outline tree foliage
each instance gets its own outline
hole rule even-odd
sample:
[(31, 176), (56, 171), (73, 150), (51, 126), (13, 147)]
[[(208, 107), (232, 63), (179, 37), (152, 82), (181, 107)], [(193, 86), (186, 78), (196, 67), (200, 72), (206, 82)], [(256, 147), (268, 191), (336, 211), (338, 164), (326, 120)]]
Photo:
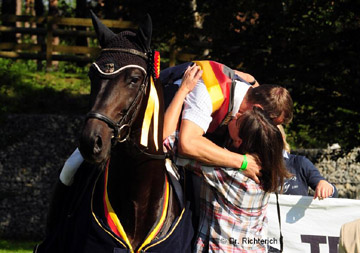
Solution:
[[(291, 141), (298, 147), (323, 147), (329, 144), (338, 142), (343, 147), (351, 148), (360, 144), (360, 114), (357, 100), (360, 95), (360, 63), (359, 59), (360, 43), (357, 38), (360, 31), (360, 2), (349, 0), (328, 1), (320, 0), (290, 0), (276, 1), (234, 0), (221, 1), (211, 0), (186, 0), (182, 1), (152, 0), (93, 0), (86, 3), (102, 18), (120, 19), (138, 22), (147, 12), (151, 15), (153, 22), (153, 46), (162, 52), (162, 67), (167, 67), (169, 47), (179, 51), (195, 53), (198, 59), (207, 58), (221, 62), (231, 67), (253, 74), (260, 83), (279, 84), (289, 89), (295, 104), (294, 120), (287, 129)], [(195, 25), (195, 12), (202, 19), (201, 27)], [(72, 6), (67, 4), (67, 13), (76, 13)], [(60, 7), (70, 1), (60, 0)], [(9, 1), (3, 0), (3, 6)]]
[(148, 11), (154, 20), (154, 44), (159, 48), (174, 42), (179, 50), (197, 52), (198, 58), (204, 58), (202, 45), (206, 45), (209, 53), (206, 57), (252, 74), (262, 83), (279, 84), (289, 89), (295, 104), (294, 120), (287, 128), (290, 140), (298, 147), (324, 147), (328, 144), (337, 143), (346, 148), (360, 145), (360, 113), (356, 102), (360, 94), (359, 78), (360, 66), (359, 56), (360, 42), (355, 38), (360, 31), (360, 2), (348, 0), (330, 1), (310, 1), (306, 0), (262, 1), (229, 0), (225, 3), (214, 0), (196, 0), (196, 10), (203, 19), (202, 30), (194, 27), (194, 11), (191, 7), (194, 1), (180, 1), (170, 2), (163, 0), (152, 1), (126, 0), (121, 1), (128, 19), (139, 18)]
[(360, 144), (360, 115), (356, 101), (360, 94), (359, 77), (360, 63), (358, 59), (360, 42), (354, 37), (360, 33), (359, 2), (343, 0), (339, 1), (277, 1), (260, 3), (256, 1), (230, 1), (229, 4), (220, 6), (216, 1), (203, 1), (201, 8), (205, 15), (204, 28), (204, 33), (212, 43), (212, 50), (211, 57), (236, 68), (240, 68), (253, 74), (262, 83), (279, 84), (289, 89), (295, 103), (294, 120), (288, 130), (293, 141), (300, 147), (323, 147), (328, 144), (337, 142), (344, 147), (353, 147)]

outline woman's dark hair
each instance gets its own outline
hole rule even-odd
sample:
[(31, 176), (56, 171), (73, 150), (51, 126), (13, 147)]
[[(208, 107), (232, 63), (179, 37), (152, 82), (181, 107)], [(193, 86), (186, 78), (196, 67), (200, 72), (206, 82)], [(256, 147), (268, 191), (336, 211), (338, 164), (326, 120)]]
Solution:
[(247, 111), (238, 118), (237, 123), (239, 126), (239, 138), (243, 139), (239, 149), (239, 153), (244, 154), (252, 154), (256, 155), (261, 163), (262, 170), (261, 171), (262, 175), (260, 179), (264, 191), (269, 192), (277, 191), (279, 186), (283, 187), (284, 179), (290, 176), (290, 174), (287, 170), (284, 164), (283, 153), (284, 145), (282, 136), (280, 131), (263, 109), (259, 107), (254, 106), (252, 110)]

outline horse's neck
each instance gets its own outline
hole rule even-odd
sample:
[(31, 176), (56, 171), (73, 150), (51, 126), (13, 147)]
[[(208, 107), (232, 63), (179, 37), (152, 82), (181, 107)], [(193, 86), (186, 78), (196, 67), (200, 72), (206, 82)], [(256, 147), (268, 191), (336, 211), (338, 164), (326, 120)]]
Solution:
[[(157, 223), (161, 215), (165, 197), (166, 173), (165, 163), (164, 159), (155, 159), (141, 152), (140, 137), (142, 130), (143, 117), (139, 116), (132, 126), (132, 131), (130, 135), (130, 141), (117, 146), (117, 148), (111, 159), (108, 185), (109, 193), (109, 198), (114, 210), (118, 217), (133, 247), (136, 248), (144, 241), (149, 232)], [(153, 131), (153, 124), (151, 124), (148, 135), (149, 140), (148, 147), (145, 152), (159, 157), (163, 154), (162, 149), (162, 113), (159, 116), (159, 126), (157, 130), (156, 128), (159, 147), (156, 150), (155, 145)], [(176, 201), (172, 203), (167, 211), (171, 218), (167, 217), (163, 228), (169, 228), (173, 220), (179, 213), (179, 207)], [(139, 114), (143, 115), (144, 111)], [(169, 198), (174, 199), (171, 195)]]
[[(108, 184), (111, 189), (116, 195), (120, 195), (124, 194), (126, 198), (134, 201), (139, 200), (146, 200), (143, 196), (157, 194), (160, 196), (162, 195), (157, 193), (162, 192), (162, 191), (165, 180), (166, 173), (164, 160), (159, 160), (149, 159), (143, 155), (139, 155), (134, 157), (121, 154), (118, 153), (118, 155), (114, 154), (111, 156), (109, 168)], [(127, 190), (124, 193), (117, 190), (119, 188)]]
[[(113, 208), (119, 219), (130, 241), (142, 241), (157, 220), (160, 213), (159, 206), (162, 206), (164, 188), (166, 175), (164, 161), (162, 160), (151, 160), (147, 159), (142, 161), (133, 157), (128, 157), (121, 155), (117, 156), (113, 155), (110, 161), (108, 179), (108, 189), (109, 199)], [(143, 231), (142, 234), (139, 230), (140, 227)]]

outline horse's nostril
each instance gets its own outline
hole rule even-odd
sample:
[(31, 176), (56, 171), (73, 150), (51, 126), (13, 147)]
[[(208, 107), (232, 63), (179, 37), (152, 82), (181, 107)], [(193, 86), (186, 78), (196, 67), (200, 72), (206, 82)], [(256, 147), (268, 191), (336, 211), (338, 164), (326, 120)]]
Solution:
[(102, 148), (102, 140), (100, 136), (96, 136), (94, 143), (93, 153), (95, 154), (99, 154), (101, 152)]

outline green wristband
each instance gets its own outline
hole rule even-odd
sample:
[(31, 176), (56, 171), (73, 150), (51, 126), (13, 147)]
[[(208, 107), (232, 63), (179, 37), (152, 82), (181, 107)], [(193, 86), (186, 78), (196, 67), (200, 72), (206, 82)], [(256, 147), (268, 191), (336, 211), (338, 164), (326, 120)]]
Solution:
[(242, 171), (246, 170), (248, 163), (246, 155), (244, 153), (243, 157), (244, 157), (241, 167), (238, 169)]

